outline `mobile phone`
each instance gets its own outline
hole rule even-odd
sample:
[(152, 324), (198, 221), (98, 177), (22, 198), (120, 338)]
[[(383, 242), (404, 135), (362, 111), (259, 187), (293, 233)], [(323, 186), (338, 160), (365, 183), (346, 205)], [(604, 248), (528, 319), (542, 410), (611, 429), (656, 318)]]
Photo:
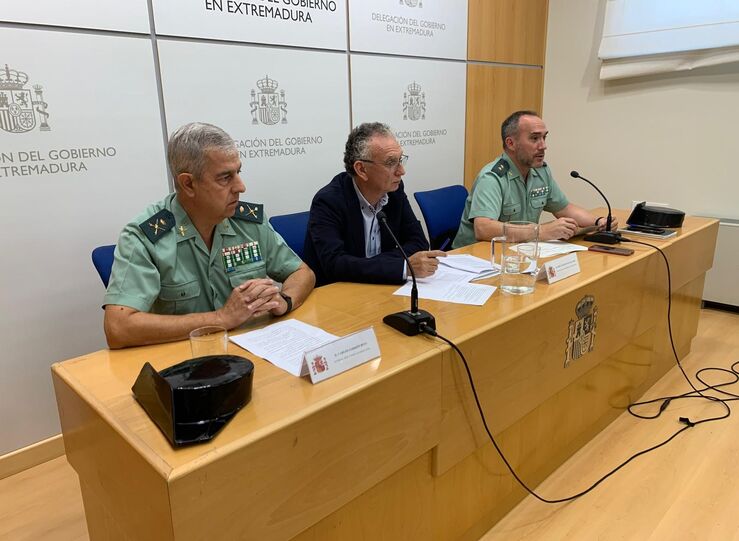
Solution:
[(664, 228), (648, 226), (634, 225), (630, 224), (626, 226), (627, 231), (628, 230), (656, 234), (664, 234), (665, 230)]
[(634, 250), (629, 248), (618, 247), (606, 245), (596, 245), (598, 244), (589, 246), (588, 250), (591, 251), (606, 253), (626, 256), (634, 254)]

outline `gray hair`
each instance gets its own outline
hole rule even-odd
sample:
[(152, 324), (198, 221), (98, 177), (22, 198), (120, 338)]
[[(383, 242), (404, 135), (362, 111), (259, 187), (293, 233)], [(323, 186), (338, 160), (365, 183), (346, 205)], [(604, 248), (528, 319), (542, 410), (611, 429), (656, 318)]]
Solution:
[(531, 116), (540, 117), (537, 112), (530, 110), (521, 110), (513, 113), (502, 122), (501, 129), (501, 134), (503, 149), (506, 150), (506, 139), (509, 137), (517, 137), (519, 130), (519, 121), (522, 116)]
[(218, 150), (226, 152), (236, 152), (235, 144), (232, 138), (222, 129), (207, 123), (194, 122), (183, 125), (173, 132), (168, 141), (167, 156), (170, 171), (175, 179), (182, 173), (189, 173), (199, 179), (205, 165), (206, 152), (210, 150)]
[(378, 122), (364, 123), (356, 127), (350, 132), (345, 146), (344, 163), (346, 172), (353, 176), (355, 175), (354, 164), (357, 161), (370, 159), (369, 150), (369, 140), (375, 136), (386, 136), (395, 137), (388, 125)]

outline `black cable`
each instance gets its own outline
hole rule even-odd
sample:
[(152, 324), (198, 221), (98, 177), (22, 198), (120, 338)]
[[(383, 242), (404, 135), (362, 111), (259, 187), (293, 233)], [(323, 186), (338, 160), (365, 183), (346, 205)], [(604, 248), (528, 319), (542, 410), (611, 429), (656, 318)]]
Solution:
[[(735, 384), (739, 381), (739, 370), (737, 367), (739, 361), (737, 361), (728, 369), (717, 367), (705, 367), (698, 370), (695, 375), (696, 379), (706, 386), (699, 391), (706, 391), (710, 389), (731, 397), (722, 400), (728, 402), (739, 400), (739, 395), (724, 390), (719, 388)], [(681, 399), (692, 398), (706, 399), (701, 395), (697, 395), (693, 390), (682, 394), (655, 398), (650, 400), (635, 402), (629, 405), (627, 409), (632, 416), (642, 419), (654, 419), (659, 417), (667, 408), (672, 401)], [(713, 371), (726, 373), (730, 375), (733, 380), (711, 385), (702, 379), (701, 374), (708, 371)], [(633, 410), (634, 406), (639, 406), (657, 403), (661, 402), (658, 412), (653, 415), (646, 415), (640, 414)]]
[[(736, 383), (739, 379), (738, 361), (731, 366), (731, 370), (719, 368), (705, 368), (698, 371), (695, 376), (705, 387), (699, 390), (692, 382), (684, 370), (676, 350), (673, 337), (671, 321), (672, 288), (671, 279), (671, 271), (667, 257), (661, 249), (656, 246), (643, 242), (622, 238), (623, 241), (646, 245), (655, 249), (662, 255), (667, 269), (668, 285), (668, 307), (667, 311), (668, 331), (672, 351), (678, 366), (687, 382), (693, 390), (687, 393), (670, 397), (664, 397), (642, 402), (636, 402), (628, 406), (629, 413), (639, 418), (648, 419), (656, 418), (668, 407), (672, 400), (686, 398), (700, 398), (721, 403), (728, 412), (723, 416), (704, 419), (695, 422), (682, 416), (679, 421), (685, 425), (663, 441), (653, 446), (638, 452), (604, 475), (587, 488), (573, 495), (564, 498), (550, 499), (542, 497), (532, 489), (521, 479), (508, 461), (499, 446), (489, 427), (479, 399), (469, 365), (464, 355), (457, 345), (441, 335), (435, 330), (425, 325), (421, 327), (423, 332), (440, 339), (452, 347), (462, 360), (479, 414), (488, 437), (502, 460), (511, 474), (526, 491), (543, 503), (555, 504), (574, 500), (592, 491), (603, 482), (638, 457), (653, 451), (667, 444), (684, 431), (702, 423), (720, 420), (726, 418), (732, 413), (727, 401), (738, 400), (739, 396), (718, 388)], [(707, 370), (714, 370), (726, 372), (732, 374), (734, 381), (726, 382), (714, 385), (710, 385), (701, 379), (700, 374)], [(632, 412), (631, 407), (651, 403), (661, 402), (659, 412), (653, 416), (642, 416)], [(708, 388), (733, 397), (728, 399), (722, 399), (703, 394)]]
[[(651, 419), (659, 417), (666, 409), (672, 400), (687, 398), (700, 398), (722, 404), (727, 412), (723, 415), (704, 419), (694, 422), (687, 418), (680, 418), (680, 421), (690, 426), (723, 419), (731, 416), (731, 410), (725, 399), (703, 394), (709, 389), (732, 396), (732, 400), (739, 397), (717, 388), (737, 382), (724, 383), (716, 386), (710, 385), (698, 378), (704, 385), (704, 389), (698, 389), (693, 383), (683, 367), (674, 343), (671, 319), (672, 295), (671, 270), (668, 258), (661, 248), (649, 243), (622, 237), (622, 242), (630, 242), (647, 246), (657, 251), (663, 258), (667, 272), (667, 317), (668, 331), (672, 353), (677, 364), (684, 378), (692, 389), (692, 391), (681, 395), (668, 396), (641, 402), (634, 402), (627, 408), (630, 414), (636, 417), (644, 419)], [(633, 407), (662, 401), (662, 403), (656, 415), (650, 416), (638, 415), (633, 411)], [(721, 368), (708, 367), (700, 370), (696, 376), (705, 370), (729, 371)], [(731, 371), (739, 381), (739, 373), (734, 372), (734, 364)]]
[(451, 346), (457, 353), (463, 362), (479, 414), (488, 437), (502, 460), (511, 474), (522, 487), (530, 494), (542, 502), (551, 504), (567, 502), (578, 498), (588, 493), (594, 489), (604, 481), (629, 463), (638, 457), (661, 447), (667, 444), (679, 434), (693, 426), (687, 424), (662, 442), (652, 447), (645, 449), (634, 454), (625, 461), (599, 479), (589, 487), (573, 495), (564, 498), (552, 499), (545, 498), (541, 496), (532, 489), (520, 478), (503, 453), (488, 426), (467, 361), (460, 349), (450, 340), (438, 334), (434, 329), (424, 326), (422, 331), (442, 340)]

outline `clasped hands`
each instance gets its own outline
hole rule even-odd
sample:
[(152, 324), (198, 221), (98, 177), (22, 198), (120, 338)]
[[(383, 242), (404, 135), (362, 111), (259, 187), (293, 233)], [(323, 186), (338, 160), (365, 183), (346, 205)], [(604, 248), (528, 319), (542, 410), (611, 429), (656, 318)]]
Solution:
[(233, 289), (227, 301), (218, 311), (224, 326), (229, 329), (237, 327), (251, 318), (258, 317), (267, 313), (277, 316), (285, 314), (288, 308), (286, 302), (280, 294), (280, 290), (270, 278), (260, 278), (258, 279), (248, 280)]

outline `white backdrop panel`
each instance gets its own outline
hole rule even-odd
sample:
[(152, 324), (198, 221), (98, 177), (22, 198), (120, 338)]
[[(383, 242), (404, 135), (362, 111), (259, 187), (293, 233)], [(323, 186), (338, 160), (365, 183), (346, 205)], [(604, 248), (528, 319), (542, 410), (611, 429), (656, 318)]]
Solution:
[(422, 219), (411, 193), (463, 182), (466, 78), (466, 64), (458, 62), (352, 55), (352, 106), (354, 123), (380, 121), (389, 124), (409, 158), (404, 179), (406, 191), (419, 219)]
[[(242, 155), (242, 177), (247, 187), (246, 200), (264, 203), (269, 216), (308, 210), (314, 193), (342, 169), (343, 148), (349, 129), (348, 79), (346, 54), (340, 53), (277, 49), (226, 44), (207, 44), (160, 40), (159, 44), (166, 115), (169, 132), (190, 121), (206, 121), (222, 127), (235, 139)], [(206, 77), (193, 77), (197, 73), (210, 75)]]
[[(148, 38), (128, 38), (5, 28), (0, 35), (0, 44), (8, 67), (0, 69), (0, 243), (3, 248), (3, 264), (0, 268), (1, 357), (0, 400), (0, 455), (60, 432), (49, 368), (51, 363), (104, 347), (101, 304), (104, 289), (89, 259), (92, 247), (115, 243), (121, 227), (148, 203), (168, 192), (151, 42)], [(38, 54), (37, 43), (44, 42), (44, 54)]]
[[(149, 33), (150, 29), (148, 9), (146, 0), (31, 0), (3, 0), (0, 10), (0, 20), (4, 21), (87, 28)], [(45, 42), (42, 48), (45, 55), (47, 48)]]
[(346, 0), (253, 0), (249, 1), (233, 0), (153, 0), (156, 33), (162, 35), (207, 38), (234, 41), (346, 50)]
[(466, 59), (467, 45), (467, 18), (468, 4), (466, 0), (354, 0), (349, 0), (350, 30), (351, 50), (359, 51), (443, 58)]

